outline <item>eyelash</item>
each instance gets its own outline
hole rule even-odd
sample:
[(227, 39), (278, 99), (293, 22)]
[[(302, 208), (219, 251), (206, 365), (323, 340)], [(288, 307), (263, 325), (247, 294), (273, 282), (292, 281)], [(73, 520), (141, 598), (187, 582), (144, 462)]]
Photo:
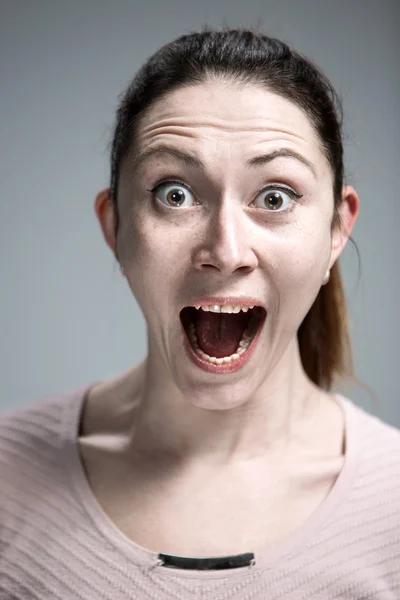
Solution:
[[(270, 184), (261, 189), (258, 195), (269, 190), (277, 190), (282, 191), (288, 193), (292, 200), (286, 209), (277, 211), (275, 214), (287, 214), (291, 212), (295, 209), (297, 201), (303, 197), (303, 195), (297, 193), (290, 188), (282, 185)], [(194, 194), (193, 190), (186, 184), (179, 180), (174, 179), (172, 180), (165, 180), (158, 183), (153, 189), (146, 190), (154, 195), (158, 190), (161, 187), (168, 184), (174, 184), (179, 185), (189, 190), (193, 194)], [(163, 205), (167, 210), (177, 210), (176, 208), (170, 207)], [(274, 213), (276, 211), (270, 210), (272, 211), (265, 211)]]

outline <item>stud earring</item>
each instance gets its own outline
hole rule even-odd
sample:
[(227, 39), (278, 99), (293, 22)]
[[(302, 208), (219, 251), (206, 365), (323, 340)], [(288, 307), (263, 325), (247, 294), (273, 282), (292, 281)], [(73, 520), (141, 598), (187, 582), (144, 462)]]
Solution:
[(326, 285), (328, 282), (330, 278), (330, 270), (328, 270), (325, 275), (322, 285)]

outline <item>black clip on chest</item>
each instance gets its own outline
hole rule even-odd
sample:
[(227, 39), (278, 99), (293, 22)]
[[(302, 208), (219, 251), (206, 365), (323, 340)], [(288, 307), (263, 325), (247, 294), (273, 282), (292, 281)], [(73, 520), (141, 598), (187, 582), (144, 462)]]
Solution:
[(158, 556), (161, 565), (168, 568), (175, 568), (191, 570), (215, 570), (241, 568), (247, 566), (252, 566), (255, 564), (254, 553), (245, 553), (231, 556), (206, 558), (200, 557), (199, 558), (193, 557), (176, 556), (167, 554), (160, 554)]

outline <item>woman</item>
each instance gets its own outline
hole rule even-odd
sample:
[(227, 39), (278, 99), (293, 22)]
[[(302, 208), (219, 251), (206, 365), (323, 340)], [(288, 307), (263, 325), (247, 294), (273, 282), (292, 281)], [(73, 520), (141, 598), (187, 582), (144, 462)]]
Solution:
[(334, 378), (351, 370), (344, 295), (337, 261), (348, 240), (360, 209), (356, 190), (343, 183), (343, 153), (338, 103), (331, 85), (312, 63), (279, 41), (246, 30), (207, 31), (184, 36), (161, 48), (139, 71), (120, 102), (112, 147), (110, 187), (98, 193), (94, 207), (104, 236), (145, 316), (148, 334), (147, 359), (112, 380), (91, 383), (69, 393), (48, 399), (3, 416), (1, 428), (1, 599), (91, 598), (332, 599), (392, 599), (400, 597), (399, 431), (357, 407), (350, 399), (330, 392)]

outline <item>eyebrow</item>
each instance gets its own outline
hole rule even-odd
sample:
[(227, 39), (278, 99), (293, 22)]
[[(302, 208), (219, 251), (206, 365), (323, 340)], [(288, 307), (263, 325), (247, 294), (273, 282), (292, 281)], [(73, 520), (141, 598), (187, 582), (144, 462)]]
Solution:
[[(137, 155), (133, 161), (133, 168), (138, 169), (148, 160), (153, 157), (165, 155), (171, 156), (179, 160), (189, 166), (205, 171), (206, 167), (202, 161), (194, 155), (186, 151), (182, 151), (172, 146), (162, 144), (145, 150)], [(311, 171), (315, 178), (317, 178), (317, 171), (315, 165), (305, 157), (293, 150), (282, 148), (265, 154), (253, 157), (246, 162), (246, 166), (253, 167), (261, 166), (281, 157), (294, 159), (305, 165)]]
[(317, 171), (315, 165), (310, 161), (302, 155), (293, 150), (282, 148), (269, 153), (257, 156), (247, 161), (247, 166), (260, 166), (268, 163), (272, 161), (277, 158), (281, 157), (292, 158), (304, 164), (313, 174), (316, 179), (317, 177)]
[(145, 162), (151, 158), (164, 155), (168, 155), (176, 158), (190, 167), (193, 167), (205, 171), (205, 166), (200, 159), (199, 159), (194, 155), (185, 151), (180, 150), (172, 146), (164, 145), (159, 145), (143, 151), (136, 156), (133, 161), (133, 168), (136, 169), (140, 168)]

